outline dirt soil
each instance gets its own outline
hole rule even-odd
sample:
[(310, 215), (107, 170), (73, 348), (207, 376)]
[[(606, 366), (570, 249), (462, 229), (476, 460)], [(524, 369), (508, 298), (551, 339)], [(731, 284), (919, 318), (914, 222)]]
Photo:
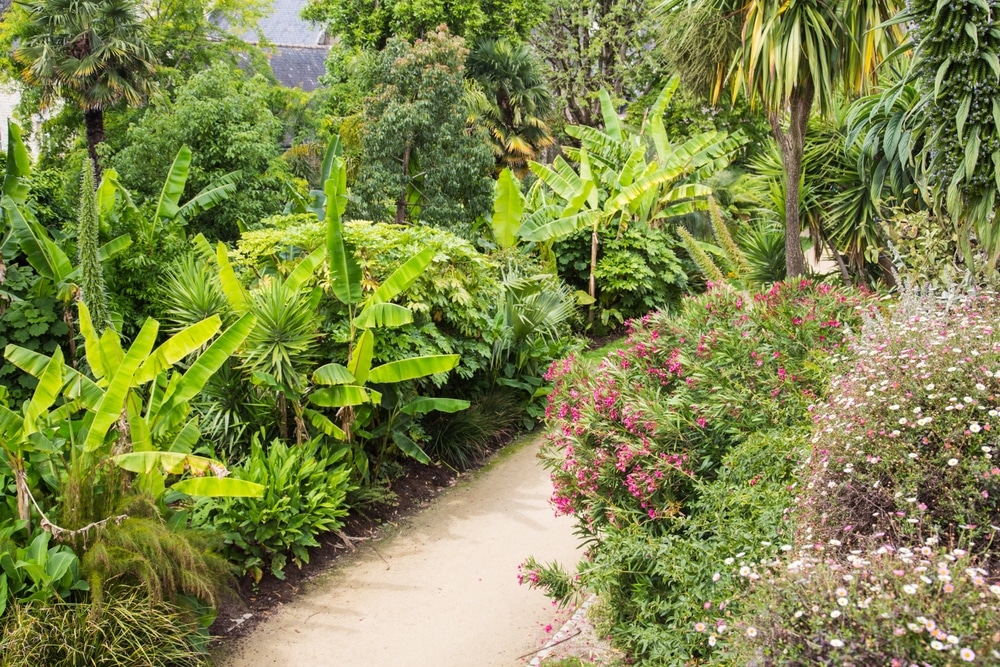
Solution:
[[(548, 500), (552, 489), (547, 474), (535, 459), (541, 440), (536, 437), (509, 446), (481, 471), (462, 477), (417, 514), (385, 522), (379, 532), (354, 525), (352, 536), (368, 530), (370, 538), (356, 543), (356, 551), (340, 558), (336, 566), (318, 577), (312, 569), (281, 586), (262, 587), (246, 622), (238, 623), (242, 616), (221, 617), (217, 626), (237, 625), (231, 634), (239, 634), (257, 620), (254, 631), (235, 641), (228, 641), (216, 651), (217, 664), (225, 667), (350, 665), (359, 667), (445, 665), (505, 666), (528, 665), (573, 611), (557, 611), (541, 593), (518, 585), (517, 566), (530, 554), (542, 561), (558, 560), (570, 568), (580, 556), (571, 518), (554, 516)], [(452, 481), (446, 477), (417, 482), (438, 490)], [(320, 552), (347, 552), (330, 546)]]

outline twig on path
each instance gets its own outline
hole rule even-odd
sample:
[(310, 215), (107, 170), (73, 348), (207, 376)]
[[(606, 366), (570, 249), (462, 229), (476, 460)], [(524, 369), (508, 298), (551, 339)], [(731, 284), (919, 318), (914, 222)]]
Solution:
[(540, 649), (527, 653), (516, 658), (517, 661), (549, 650), (582, 634), (582, 629), (577, 629), (575, 633), (568, 636), (562, 639), (548, 643)]
[(334, 533), (352, 552), (356, 550), (356, 548), (352, 542), (361, 542), (370, 538), (365, 537), (354, 537), (346, 535), (342, 530), (335, 530)]
[(368, 545), (379, 557), (386, 565), (386, 570), (390, 570), (390, 565), (378, 550), (370, 543)]

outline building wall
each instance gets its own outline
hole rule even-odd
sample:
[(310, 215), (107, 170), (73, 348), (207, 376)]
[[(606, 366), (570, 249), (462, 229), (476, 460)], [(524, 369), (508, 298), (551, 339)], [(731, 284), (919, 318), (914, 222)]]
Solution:
[(0, 83), (0, 146), (2, 146), (5, 154), (7, 143), (7, 118), (13, 118), (14, 110), (20, 98), (19, 94), (14, 87), (8, 84)]

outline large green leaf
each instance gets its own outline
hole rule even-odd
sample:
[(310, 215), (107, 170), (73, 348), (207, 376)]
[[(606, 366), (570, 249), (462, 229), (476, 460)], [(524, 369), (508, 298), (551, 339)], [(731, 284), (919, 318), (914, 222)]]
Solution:
[(266, 486), (245, 480), (229, 478), (222, 478), (206, 476), (182, 480), (172, 485), (171, 489), (191, 496), (214, 497), (263, 497), (266, 491)]
[(236, 275), (228, 259), (228, 251), (224, 243), (218, 242), (215, 258), (219, 268), (219, 276), (222, 289), (231, 307), (238, 313), (245, 313), (248, 308), (248, 294)]
[(0, 195), (8, 197), (14, 204), (21, 205), (25, 204), (29, 190), (27, 179), (30, 175), (30, 159), (26, 148), (21, 138), (21, 128), (8, 117), (7, 122), (7, 133), (8, 139), (6, 165), (4, 179), (0, 188)]
[(553, 168), (536, 162), (529, 162), (529, 168), (536, 174), (540, 180), (550, 187), (553, 191), (563, 199), (569, 201), (581, 189), (583, 181), (575, 173), (565, 160), (560, 156), (553, 162)]
[(324, 192), (327, 199), (326, 213), (328, 258), (334, 296), (345, 305), (351, 305), (361, 301), (361, 270), (352, 254), (345, 245), (340, 211), (339, 206), (334, 204), (342, 194), (343, 186), (340, 175), (346, 172), (341, 158), (335, 157), (333, 161), (333, 172), (324, 185)]
[(608, 216), (626, 208), (633, 202), (660, 185), (671, 182), (678, 178), (683, 172), (681, 166), (663, 169), (642, 177), (626, 188), (606, 204), (605, 209)]
[(12, 199), (3, 196), (1, 204), (10, 222), (14, 236), (32, 267), (41, 275), (58, 285), (67, 279), (73, 271), (73, 266), (65, 252), (50, 238), (44, 229), (25, 219)]
[(498, 248), (505, 249), (515, 247), (517, 243), (517, 231), (520, 226), (524, 211), (524, 199), (520, 189), (520, 183), (513, 175), (509, 168), (504, 168), (501, 172), (496, 183), (493, 212), (491, 221), (494, 238)]
[(115, 256), (131, 246), (132, 240), (128, 234), (123, 234), (107, 242), (100, 247), (98, 253), (98, 259), (103, 262)]
[(371, 296), (370, 303), (388, 302), (410, 287), (415, 281), (427, 268), (434, 259), (436, 252), (433, 248), (424, 248), (410, 258), (395, 270), (379, 287)]
[(86, 357), (95, 378), (99, 380), (107, 375), (107, 370), (101, 349), (99, 336), (93, 325), (89, 310), (83, 300), (78, 300), (77, 305), (80, 322), (80, 330), (84, 340)]
[(203, 346), (221, 329), (222, 323), (221, 319), (217, 314), (185, 328), (171, 337), (156, 349), (143, 363), (136, 372), (134, 380), (136, 385), (141, 385), (154, 379), (159, 373), (193, 353)]
[(654, 103), (649, 109), (649, 134), (654, 143), (659, 163), (666, 164), (671, 151), (669, 140), (663, 122), (664, 113), (678, 86), (680, 80), (678, 75), (673, 75), (664, 86)]
[(215, 468), (224, 469), (222, 465), (209, 458), (181, 452), (153, 451), (131, 452), (112, 457), (113, 462), (122, 469), (139, 474), (148, 474), (154, 471), (159, 470), (168, 474), (182, 474), (188, 470), (203, 474)]
[[(95, 382), (70, 366), (63, 365), (65, 384), (64, 394), (72, 401), (79, 400), (83, 406), (89, 409), (96, 409), (105, 392)], [(8, 345), (5, 351), (5, 356), (9, 362), (18, 368), (36, 378), (40, 378), (50, 361), (50, 357), (26, 348), (13, 345)]]
[(568, 217), (561, 217), (526, 231), (522, 230), (522, 238), (529, 241), (543, 242), (557, 239), (581, 229), (591, 227), (601, 218), (601, 211), (587, 210)]
[(183, 222), (187, 220), (201, 212), (211, 209), (226, 200), (238, 190), (238, 182), (242, 176), (242, 171), (234, 171), (220, 177), (201, 190), (178, 210), (174, 217)]
[(175, 157), (163, 186), (154, 216), (154, 220), (161, 221), (168, 221), (174, 219), (180, 211), (179, 202), (185, 188), (192, 156), (190, 149), (186, 146), (182, 146)]
[(454, 354), (452, 355), (431, 355), (416, 357), (390, 362), (371, 369), (368, 380), (374, 383), (394, 383), (428, 376), (449, 371), (455, 368), (460, 360), (460, 355)]
[(315, 391), (309, 395), (309, 401), (318, 406), (335, 408), (360, 405), (366, 403), (378, 403), (382, 396), (376, 392), (372, 392), (363, 386), (353, 385), (338, 385), (336, 386), (324, 387)]
[(60, 347), (56, 347), (54, 353), (39, 377), (39, 381), (31, 398), (24, 411), (23, 431), (25, 436), (37, 431), (37, 420), (50, 409), (58, 397), (64, 385), (63, 360), (62, 352)]
[(396, 430), (392, 432), (392, 440), (402, 452), (421, 463), (426, 464), (430, 464), (430, 457), (411, 439), (407, 435), (401, 431)]
[(105, 437), (113, 424), (119, 419), (129, 392), (133, 387), (134, 375), (141, 364), (149, 355), (156, 340), (159, 324), (155, 320), (147, 319), (128, 351), (112, 375), (104, 396), (94, 412), (94, 417), (84, 441), (84, 451), (94, 451), (103, 445)]
[[(207, 382), (244, 342), (256, 324), (256, 318), (251, 314), (247, 313), (231, 326), (205, 350), (174, 385), (168, 388), (158, 411), (159, 415), (166, 416), (180, 406), (184, 406), (199, 393)], [(169, 421), (157, 422), (157, 428), (163, 428)]]
[(317, 369), (313, 372), (312, 379), (315, 384), (334, 385), (352, 384), (356, 382), (355, 377), (349, 372), (347, 368), (339, 364), (333, 363), (329, 363)]
[(410, 309), (400, 305), (389, 303), (374, 303), (365, 307), (361, 313), (354, 321), (354, 325), (359, 328), (368, 329), (377, 327), (384, 328), (392, 328), (406, 325), (413, 322), (413, 314)]
[(606, 89), (602, 88), (599, 93), (601, 110), (606, 133), (613, 139), (620, 142), (624, 139), (620, 120), (609, 93)]
[(284, 282), (285, 287), (291, 291), (297, 291), (314, 275), (316, 270), (323, 262), (326, 258), (328, 249), (324, 246), (320, 246), (297, 264), (295, 268), (287, 277)]
[(420, 397), (404, 405), (400, 408), (403, 413), (410, 415), (415, 415), (424, 414), (431, 411), (436, 411), (452, 413), (467, 409), (470, 405), (470, 401), (450, 398)]
[(357, 340), (347, 367), (349, 372), (355, 377), (358, 384), (362, 384), (366, 383), (368, 379), (372, 361), (374, 348), (374, 335), (371, 331), (366, 329)]

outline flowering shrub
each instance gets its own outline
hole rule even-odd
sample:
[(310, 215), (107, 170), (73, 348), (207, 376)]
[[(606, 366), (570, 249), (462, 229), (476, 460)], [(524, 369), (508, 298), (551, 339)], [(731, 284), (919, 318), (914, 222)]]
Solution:
[(553, 364), (546, 378), (555, 383), (546, 414), (552, 432), (546, 450), (555, 490), (553, 500), (558, 512), (576, 515), (590, 533), (630, 523), (657, 524), (668, 530), (692, 497), (697, 479), (714, 476), (724, 452), (747, 433), (783, 427), (800, 422), (826, 380), (824, 360), (845, 344), (845, 324), (858, 325), (864, 298), (829, 286), (805, 281), (780, 284), (752, 298), (723, 287), (711, 288), (707, 294), (686, 299), (679, 315), (653, 314), (632, 323), (629, 346), (603, 362), (597, 372), (577, 367), (571, 359)]
[(889, 319), (868, 322), (853, 351), (857, 358), (850, 370), (832, 382), (829, 402), (817, 411), (812, 460), (807, 468), (807, 489), (799, 504), (813, 532), (802, 536), (806, 540), (841, 539), (849, 544), (852, 536), (888, 533), (902, 544), (931, 535), (978, 550), (991, 548), (989, 539), (1000, 524), (1000, 362), (1000, 306), (995, 299), (969, 298), (947, 308), (936, 302), (908, 296)]
[(884, 545), (866, 557), (854, 552), (845, 559), (824, 557), (824, 545), (809, 545), (799, 557), (787, 565), (779, 563), (754, 582), (755, 612), (731, 629), (726, 650), (720, 651), (731, 665), (821, 665), (909, 667), (915, 665), (999, 664), (1000, 654), (1000, 585), (963, 550), (937, 551), (926, 545), (913, 550)]
[(791, 487), (799, 449), (807, 439), (792, 428), (808, 422), (808, 408), (828, 381), (829, 360), (844, 349), (848, 327), (857, 327), (869, 302), (862, 295), (807, 281), (780, 284), (751, 297), (720, 286), (684, 301), (679, 315), (655, 314), (633, 323), (627, 347), (605, 360), (597, 371), (579, 367), (571, 360), (554, 364), (547, 375), (554, 384), (547, 413), (551, 436), (543, 453), (554, 483), (553, 503), (559, 513), (574, 514), (592, 543), (576, 579), (560, 578), (558, 570), (529, 561), (524, 578), (561, 599), (581, 585), (600, 594), (603, 630), (635, 659), (670, 665), (707, 656), (711, 650), (705, 635), (677, 629), (727, 626), (748, 580), (730, 576), (720, 564), (771, 559), (778, 543), (791, 542), (785, 512), (794, 499)]

